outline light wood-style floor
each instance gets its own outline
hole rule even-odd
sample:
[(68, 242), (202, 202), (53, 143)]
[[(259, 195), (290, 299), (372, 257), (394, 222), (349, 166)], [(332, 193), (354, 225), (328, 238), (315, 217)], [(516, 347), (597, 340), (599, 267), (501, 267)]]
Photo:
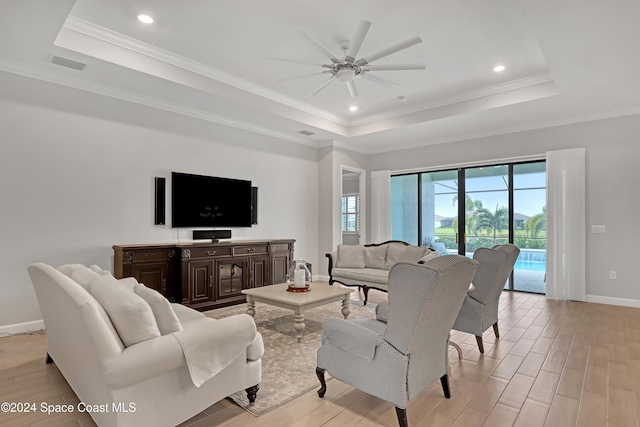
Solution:
[[(452, 340), (460, 344), (464, 352), (464, 360), (458, 361), (455, 351), (450, 352), (452, 399), (444, 399), (439, 381), (410, 403), (407, 410), (410, 426), (519, 426), (628, 426), (640, 426), (640, 309), (587, 303), (551, 301), (539, 295), (504, 292), (501, 298), (499, 323), (501, 338), (497, 342), (490, 327), (484, 337), (486, 355), (479, 355), (473, 335), (453, 333)], [(302, 427), (397, 426), (395, 409), (389, 404), (333, 379), (323, 400), (318, 398), (314, 390), (261, 417), (254, 417), (227, 399), (217, 403), (183, 424), (196, 427), (213, 426), (238, 427), (297, 426)], [(46, 343), (43, 335), (24, 335), (0, 338), (0, 402), (75, 403), (79, 401), (53, 363), (45, 366)], [(57, 415), (0, 413), (0, 426), (86, 426), (95, 425), (87, 414)], [(372, 302), (378, 302), (387, 296), (373, 290), (370, 295)]]

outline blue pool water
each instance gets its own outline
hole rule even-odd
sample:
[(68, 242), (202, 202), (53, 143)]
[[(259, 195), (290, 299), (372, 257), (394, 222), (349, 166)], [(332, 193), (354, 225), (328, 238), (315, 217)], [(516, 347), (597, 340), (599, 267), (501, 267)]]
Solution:
[(529, 261), (517, 260), (514, 266), (515, 271), (516, 270), (541, 271), (543, 272), (546, 271), (546, 262), (534, 261)]

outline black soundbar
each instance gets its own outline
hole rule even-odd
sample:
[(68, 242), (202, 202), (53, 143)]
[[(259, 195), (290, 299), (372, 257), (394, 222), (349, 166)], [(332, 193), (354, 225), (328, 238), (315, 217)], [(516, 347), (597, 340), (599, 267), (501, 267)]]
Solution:
[(203, 239), (212, 240), (226, 239), (231, 238), (231, 230), (193, 230), (193, 240), (205, 240)]

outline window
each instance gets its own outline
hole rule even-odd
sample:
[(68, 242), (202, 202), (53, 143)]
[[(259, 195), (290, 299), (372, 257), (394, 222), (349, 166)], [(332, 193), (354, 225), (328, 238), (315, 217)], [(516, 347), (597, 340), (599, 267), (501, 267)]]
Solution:
[(355, 233), (359, 233), (360, 229), (360, 198), (359, 194), (344, 194), (342, 198), (342, 231), (348, 233), (350, 232)]
[(545, 293), (546, 249), (546, 163), (542, 161), (527, 162), (395, 175), (391, 177), (390, 190), (392, 239), (404, 241), (411, 244), (429, 246), (443, 254), (456, 253), (472, 257), (476, 249), (511, 242), (520, 248), (521, 252), (514, 268), (514, 278), (506, 284), (508, 289), (541, 293)]

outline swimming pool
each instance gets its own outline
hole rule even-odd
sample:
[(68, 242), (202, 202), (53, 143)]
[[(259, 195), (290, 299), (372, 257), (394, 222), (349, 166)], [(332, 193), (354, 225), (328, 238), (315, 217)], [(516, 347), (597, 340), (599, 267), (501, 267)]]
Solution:
[(514, 270), (542, 271), (541, 272), (546, 271), (546, 262), (534, 261), (524, 261), (518, 259), (514, 266)]

